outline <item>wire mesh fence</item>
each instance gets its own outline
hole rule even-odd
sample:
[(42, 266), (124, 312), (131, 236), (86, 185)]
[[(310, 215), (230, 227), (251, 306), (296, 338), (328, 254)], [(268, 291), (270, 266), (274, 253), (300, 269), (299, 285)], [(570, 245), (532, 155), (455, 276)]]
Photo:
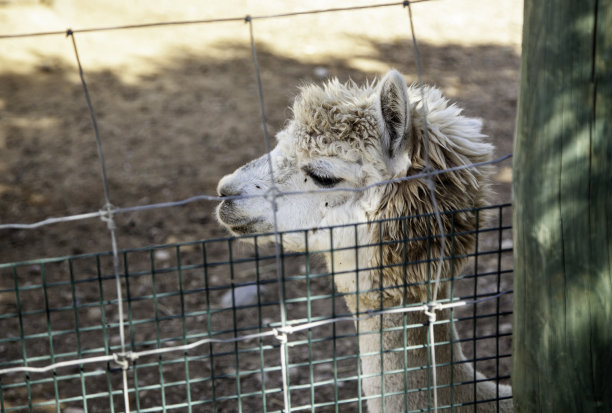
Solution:
[[(346, 295), (334, 289), (334, 278), (342, 275), (326, 269), (316, 257), (324, 251), (281, 252), (282, 276), (280, 281), (287, 295), (281, 304), (277, 294), (276, 255), (253, 237), (249, 248), (233, 237), (119, 252), (121, 285), (123, 289), (124, 323), (119, 318), (112, 253), (103, 253), (1, 265), (1, 297), (6, 310), (0, 317), (4, 355), (0, 367), (2, 375), (2, 406), (5, 411), (37, 411), (76, 408), (94, 412), (122, 411), (122, 361), (128, 362), (128, 395), (135, 411), (193, 410), (230, 411), (283, 411), (282, 369), (287, 369), (291, 411), (338, 408), (342, 411), (357, 411), (365, 400), (358, 390), (360, 379), (357, 320), (378, 316), (377, 311), (348, 312), (343, 302)], [(510, 205), (491, 207), (497, 218), (478, 231), (478, 247), (469, 254), (472, 262), (464, 274), (452, 274), (442, 281), (452, 283), (451, 303), (458, 303), (447, 320), (438, 323), (453, 323), (460, 332), (461, 344), (469, 358), (492, 382), (507, 381), (509, 375), (512, 266), (512, 249), (507, 240), (511, 229), (507, 213)], [(287, 323), (287, 364), (283, 367), (279, 360), (280, 305), (290, 314)], [(423, 311), (420, 305), (385, 308), (380, 311)], [(124, 324), (128, 353), (122, 356), (119, 327)], [(402, 327), (408, 329), (426, 329), (426, 323)], [(420, 393), (427, 389), (408, 389)]]
[[(480, 403), (498, 404), (509, 396), (501, 396), (498, 383), (509, 380), (512, 257), (508, 204), (484, 208), (496, 218), (467, 235), (476, 237), (476, 249), (463, 257), (471, 260), (467, 273), (431, 274), (425, 283), (429, 300), (414, 305), (388, 306), (349, 313), (344, 304), (348, 296), (373, 292), (359, 288), (354, 293), (338, 292), (334, 286), (335, 278), (346, 275), (326, 266), (316, 256), (335, 252), (308, 250), (299, 253), (284, 251), (282, 239), (288, 233), (274, 230), (275, 250), (267, 248), (259, 235), (249, 237), (251, 246), (237, 245), (239, 239), (234, 237), (121, 251), (116, 243), (116, 214), (179, 206), (202, 200), (219, 201), (217, 196), (199, 195), (181, 201), (115, 208), (109, 187), (96, 116), (79, 56), (77, 37), (80, 33), (224, 22), (227, 18), (4, 36), (0, 38), (63, 35), (70, 37), (95, 136), (102, 170), (105, 204), (99, 211), (27, 223), (0, 224), (0, 230), (31, 229), (55, 223), (97, 218), (106, 221), (113, 247), (112, 252), (1, 264), (0, 302), (6, 310), (0, 318), (2, 357), (0, 369), (2, 411), (126, 411), (361, 411), (369, 398), (392, 398), (398, 394), (385, 394), (385, 380), (427, 374), (426, 387), (405, 387), (403, 392), (411, 397), (427, 399), (429, 408), (453, 410), (466, 403), (475, 411)], [(363, 326), (366, 320), (393, 313), (403, 317), (403, 325), (380, 327), (381, 344), (385, 332), (420, 330), (430, 331), (427, 342), (368, 353), (359, 347), (362, 336), (376, 334)], [(474, 375), (471, 382), (436, 383), (436, 371), (455, 362), (435, 359), (436, 349), (459, 344), (471, 363), (489, 378)], [(375, 7), (411, 7), (409, 2), (239, 18), (249, 24), (251, 49), (266, 145), (269, 141), (253, 21), (310, 13), (328, 13)], [(405, 354), (425, 350), (427, 363), (389, 371), (383, 369), (375, 378), (362, 374), (363, 357), (378, 358), (382, 367), (387, 353)], [(498, 388), (496, 400), (476, 400), (476, 385), (472, 402), (453, 405), (453, 388), (488, 381)], [(424, 173), (373, 184), (377, 186), (421, 178), (429, 184), (435, 206), (434, 177), (461, 168), (476, 168), (476, 164), (436, 171), (428, 165)], [(452, 217), (464, 211), (438, 211), (429, 215), (432, 230), (423, 239), (453, 238), (467, 234), (446, 233), (439, 224), (442, 213)], [(433, 329), (446, 325), (461, 331), (459, 342), (450, 332), (442, 342), (434, 340)], [(431, 263), (455, 260), (454, 252), (441, 250), (427, 258)], [(364, 382), (381, 381), (381, 394), (365, 396), (362, 387)], [(451, 298), (435, 299), (439, 285), (450, 285)], [(438, 405), (437, 395), (450, 389), (451, 405)], [(417, 64), (420, 72), (417, 39), (408, 13)], [(356, 257), (362, 248), (383, 248), (383, 244), (354, 245)], [(274, 193), (265, 195), (273, 207), (278, 197), (292, 194)], [(393, 241), (407, 249), (414, 239), (406, 238)], [(407, 289), (414, 285), (405, 284), (384, 288)], [(406, 226), (414, 217), (397, 217)], [(378, 223), (354, 223), (355, 234), (360, 226)], [(418, 323), (406, 315), (419, 313)], [(404, 268), (422, 263), (405, 261)], [(338, 227), (328, 227), (331, 238)], [(308, 245), (308, 230), (302, 233)], [(476, 217), (484, 211), (476, 208)]]

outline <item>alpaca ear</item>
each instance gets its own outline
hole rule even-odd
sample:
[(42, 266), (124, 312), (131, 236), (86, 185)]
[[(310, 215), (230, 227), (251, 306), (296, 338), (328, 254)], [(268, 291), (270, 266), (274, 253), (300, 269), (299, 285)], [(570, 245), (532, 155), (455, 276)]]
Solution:
[(410, 165), (410, 155), (407, 150), (409, 146), (409, 130), (411, 129), (410, 108), (410, 103), (406, 84), (401, 74), (394, 70), (390, 70), (381, 81), (378, 87), (378, 97), (377, 101), (379, 124), (382, 133), (381, 137), (383, 150), (388, 154), (389, 160), (389, 165), (394, 175), (402, 171), (405, 172)]

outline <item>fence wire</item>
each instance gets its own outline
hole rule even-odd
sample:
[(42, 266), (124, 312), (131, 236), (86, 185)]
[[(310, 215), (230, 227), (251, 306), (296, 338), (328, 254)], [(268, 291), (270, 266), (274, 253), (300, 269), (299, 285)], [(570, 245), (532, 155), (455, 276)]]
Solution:
[[(33, 229), (52, 224), (95, 218), (99, 218), (106, 222), (111, 240), (112, 277), (104, 276), (100, 269), (100, 255), (96, 255), (98, 270), (97, 280), (91, 279), (86, 282), (99, 282), (113, 280), (116, 298), (111, 301), (100, 296), (100, 304), (104, 313), (103, 303), (110, 303), (116, 306), (118, 314), (116, 323), (110, 325), (117, 328), (119, 335), (119, 345), (114, 347), (105, 344), (104, 355), (87, 356), (87, 353), (96, 353), (100, 351), (82, 352), (79, 344), (78, 354), (58, 355), (53, 353), (53, 340), (49, 329), (51, 353), (49, 357), (39, 357), (33, 361), (47, 362), (42, 366), (28, 366), (23, 323), (23, 315), (37, 312), (22, 313), (19, 292), (24, 288), (19, 286), (16, 264), (1, 264), (0, 268), (12, 268), (15, 285), (13, 290), (16, 294), (23, 352), (24, 365), (0, 368), (0, 376), (20, 373), (31, 374), (53, 372), (56, 400), (61, 399), (58, 393), (57, 370), (79, 366), (82, 381), (84, 376), (84, 365), (105, 363), (117, 365), (122, 371), (122, 397), (125, 412), (130, 412), (130, 394), (139, 391), (136, 383), (131, 387), (127, 372), (131, 368), (135, 368), (140, 360), (153, 356), (158, 356), (161, 364), (161, 355), (172, 353), (181, 353), (185, 354), (186, 380), (189, 384), (187, 351), (209, 346), (211, 360), (214, 354), (213, 347), (215, 343), (231, 343), (259, 341), (261, 356), (263, 362), (263, 340), (273, 338), (278, 342), (277, 348), (279, 352), (281, 383), (280, 391), (283, 397), (282, 411), (287, 412), (293, 411), (291, 400), (292, 387), (289, 382), (290, 364), (288, 360), (289, 354), (289, 345), (296, 345), (288, 337), (312, 329), (344, 322), (357, 322), (387, 314), (405, 314), (411, 312), (421, 312), (429, 318), (427, 342), (431, 363), (427, 367), (431, 373), (428, 388), (431, 392), (431, 410), (438, 411), (438, 386), (436, 376), (437, 365), (435, 355), (436, 343), (434, 337), (434, 324), (444, 322), (453, 322), (452, 318), (448, 321), (437, 321), (436, 314), (440, 311), (470, 306), (489, 301), (497, 301), (499, 319), (499, 298), (511, 293), (511, 290), (500, 290), (498, 281), (498, 291), (482, 297), (475, 293), (471, 299), (438, 300), (437, 295), (440, 283), (443, 279), (441, 272), (443, 262), (453, 258), (445, 252), (446, 237), (458, 235), (445, 233), (441, 217), (444, 212), (439, 210), (436, 198), (435, 176), (468, 168), (476, 168), (484, 165), (497, 163), (509, 158), (510, 154), (490, 161), (460, 166), (443, 170), (435, 170), (431, 167), (428, 150), (427, 107), (418, 44), (414, 26), (411, 5), (431, 0), (416, 0), (400, 2), (375, 4), (363, 6), (314, 10), (268, 15), (164, 22), (46, 32), (0, 35), (0, 39), (8, 39), (66, 35), (71, 41), (84, 96), (90, 116), (98, 153), (104, 192), (105, 205), (98, 211), (60, 217), (51, 217), (41, 221), (32, 223), (12, 223), (0, 224), (0, 230), (17, 229)], [(269, 158), (271, 149), (264, 103), (264, 96), (258, 60), (254, 26), (254, 21), (310, 14), (327, 13), (400, 6), (407, 9), (407, 18), (409, 22), (413, 53), (417, 67), (418, 85), (423, 103), (422, 114), (425, 121), (425, 131), (426, 165), (423, 173), (383, 181), (359, 188), (327, 188), (310, 191), (280, 192), (274, 185), (269, 192), (262, 195), (222, 197), (211, 195), (198, 195), (179, 201), (124, 207), (116, 207), (111, 200), (101, 139), (94, 108), (89, 93), (84, 69), (79, 58), (76, 35), (107, 31), (142, 29), (172, 26), (244, 21), (249, 26), (250, 46), (257, 89), (265, 146)], [(128, 330), (133, 330), (132, 309), (124, 307), (132, 302), (128, 292), (128, 297), (124, 297), (124, 283), (129, 283), (129, 274), (127, 268), (127, 254), (131, 251), (120, 251), (116, 239), (117, 228), (114, 219), (117, 214), (180, 206), (194, 202), (262, 197), (268, 200), (274, 213), (274, 237), (275, 241), (274, 262), (275, 282), (268, 279), (268, 283), (275, 283), (277, 288), (280, 324), (264, 329), (260, 320), (258, 332), (249, 334), (241, 334), (236, 329), (235, 320), (233, 337), (219, 338), (211, 337), (212, 329), (208, 328), (208, 336), (188, 343), (188, 339), (197, 338), (197, 335), (188, 336), (184, 333), (182, 338), (183, 344), (174, 344), (176, 339), (171, 340), (165, 348), (159, 338), (159, 330), (155, 348), (137, 351), (127, 349)], [(282, 250), (281, 241), (282, 234), (278, 229), (276, 213), (276, 204), (279, 197), (327, 192), (365, 191), (372, 187), (406, 181), (420, 179), (426, 182), (434, 209), (433, 217), (438, 228), (441, 241), (441, 248), (436, 259), (439, 263), (434, 279), (431, 299), (421, 305), (382, 309), (378, 311), (370, 311), (342, 316), (334, 315), (323, 319), (287, 320), (286, 306), (289, 301), (285, 295), (284, 284), (286, 280), (286, 275), (283, 269), (283, 261), (286, 255)], [(237, 398), (246, 397), (240, 388), (240, 372), (236, 372)], [(73, 260), (69, 258), (71, 282), (73, 301), (75, 284), (72, 268)], [(159, 322), (157, 303), (160, 295), (155, 291), (152, 296), (156, 303), (155, 318)], [(113, 397), (115, 393), (108, 378), (111, 406), (114, 410)], [(234, 291), (236, 287), (232, 284), (232, 306), (235, 318), (236, 306)], [(42, 267), (52, 264), (55, 260), (42, 260), (38, 262)], [(109, 330), (104, 325), (104, 342), (108, 343)], [(271, 181), (275, 183), (271, 160), (269, 161)], [(43, 284), (32, 288), (43, 288), (46, 298), (48, 285)], [(239, 348), (237, 343), (235, 349), (236, 363), (238, 367)], [(188, 395), (188, 406), (199, 404)], [(86, 400), (91, 397), (83, 387), (82, 397)], [(207, 268), (205, 251), (204, 263), (193, 268)], [(121, 270), (121, 258), (122, 254), (124, 258), (124, 275)], [(210, 327), (211, 308), (207, 308), (208, 322)], [(232, 283), (234, 278), (230, 247), (230, 267), (232, 271)], [(160, 363), (160, 379), (164, 388), (162, 367)], [(30, 398), (28, 406), (31, 412), (35, 406)], [(183, 306), (183, 286), (181, 282), (180, 298)], [(46, 309), (47, 319), (52, 311), (47, 303)], [(76, 315), (79, 306), (76, 302), (72, 305)], [(5, 407), (3, 402), (2, 411), (13, 411), (11, 407)], [(364, 400), (359, 386), (358, 401)], [(498, 231), (508, 230), (500, 222)], [(207, 276), (204, 290), (209, 293)], [(32, 394), (28, 378), (28, 397)], [(180, 246), (177, 245), (177, 260), (180, 256)], [(182, 268), (178, 263), (175, 271), (181, 272)], [(264, 399), (268, 393), (264, 385), (263, 394)], [(55, 360), (67, 357), (73, 357), (59, 362)], [(383, 371), (381, 377), (382, 382), (387, 373)], [(266, 374), (262, 364), (262, 378)], [(137, 411), (150, 411), (142, 409), (137, 405)], [(386, 397), (383, 384), (382, 398)], [(502, 253), (501, 242), (497, 252)], [(501, 217), (501, 209), (508, 206), (499, 206)], [(212, 403), (216, 403), (217, 399), (213, 397)], [(313, 397), (312, 408), (316, 405)], [(211, 377), (213, 381), (215, 376), (213, 371)], [(183, 323), (186, 314), (182, 313)], [(10, 290), (1, 290), (2, 294)], [(340, 402), (336, 394), (336, 403)], [(75, 332), (79, 334), (78, 326)], [(153, 268), (150, 275), (154, 275)]]

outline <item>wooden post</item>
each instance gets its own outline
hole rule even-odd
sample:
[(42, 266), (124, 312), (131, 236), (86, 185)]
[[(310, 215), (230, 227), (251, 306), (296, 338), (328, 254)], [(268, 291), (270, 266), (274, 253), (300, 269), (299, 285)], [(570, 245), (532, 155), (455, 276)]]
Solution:
[(541, 412), (612, 412), (612, 0), (525, 0), (520, 96), (514, 154), (514, 211), (515, 269), (514, 296), (515, 302), (513, 368), (512, 378), (515, 411), (528, 413)]

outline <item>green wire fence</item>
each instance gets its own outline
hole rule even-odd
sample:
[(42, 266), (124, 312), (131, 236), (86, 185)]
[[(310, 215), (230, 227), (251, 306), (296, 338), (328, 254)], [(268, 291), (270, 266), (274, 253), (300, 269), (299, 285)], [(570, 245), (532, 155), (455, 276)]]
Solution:
[[(277, 301), (276, 255), (254, 237), (252, 247), (237, 247), (238, 238), (226, 238), (129, 250), (119, 252), (128, 361), (122, 358), (112, 253), (100, 253), (0, 265), (0, 323), (2, 356), (0, 366), (2, 411), (65, 411), (70, 407), (88, 412), (123, 411), (122, 362), (130, 361), (127, 370), (130, 405), (137, 412), (178, 411), (283, 411), (282, 368), (287, 369), (291, 411), (333, 410), (358, 412), (364, 401), (360, 391), (358, 335), (353, 324), (355, 318), (376, 316), (370, 312), (348, 314), (341, 294), (333, 288), (334, 271), (327, 271), (316, 258), (317, 251), (281, 254), (282, 285), (286, 294), (284, 303)], [(451, 274), (452, 298), (468, 304), (454, 309), (449, 322), (455, 323), (471, 361), (492, 380), (505, 380), (509, 376), (512, 263), (510, 205), (486, 208), (495, 212), (496, 220), (479, 230), (477, 248), (469, 254), (472, 263), (464, 274)], [(289, 315), (288, 354), (286, 367), (279, 362), (279, 308), (282, 304)]]

